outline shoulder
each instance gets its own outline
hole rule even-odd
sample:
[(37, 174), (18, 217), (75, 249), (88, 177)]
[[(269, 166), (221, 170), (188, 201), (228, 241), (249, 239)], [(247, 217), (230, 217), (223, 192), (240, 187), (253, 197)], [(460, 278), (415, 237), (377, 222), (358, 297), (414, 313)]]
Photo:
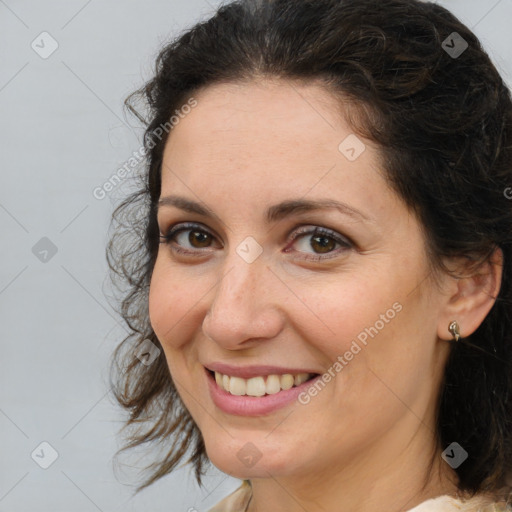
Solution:
[(431, 499), (420, 504), (406, 512), (512, 512), (512, 504), (507, 504), (503, 502), (496, 502), (491, 498), (483, 496), (476, 496), (470, 499), (464, 500), (446, 495)]
[(218, 503), (207, 512), (245, 512), (250, 500), (252, 493), (252, 489), (248, 480), (244, 480), (240, 487), (233, 492)]
[[(512, 504), (507, 504), (503, 502), (495, 502), (490, 498), (482, 496), (476, 496), (467, 500), (461, 500), (447, 495), (443, 495), (426, 501), (407, 511), (408, 512), (512, 512)], [(245, 512), (253, 492), (249, 481), (245, 479), (238, 488), (218, 503), (207, 512)]]

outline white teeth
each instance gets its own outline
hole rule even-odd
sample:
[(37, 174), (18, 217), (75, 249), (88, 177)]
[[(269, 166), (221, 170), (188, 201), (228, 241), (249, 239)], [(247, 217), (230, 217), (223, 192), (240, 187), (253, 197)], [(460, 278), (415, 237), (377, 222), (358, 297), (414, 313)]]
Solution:
[(283, 390), (286, 390), (292, 388), (294, 384), (294, 376), (290, 374), (285, 374), (281, 376), (280, 381), (280, 385)]
[(299, 374), (294, 376), (294, 383), (296, 387), (306, 381), (309, 377), (309, 374), (306, 374), (302, 373), (304, 374)]
[(245, 395), (257, 397), (263, 396), (266, 394), (275, 394), (282, 390), (286, 390), (299, 385), (308, 380), (313, 375), (308, 373), (303, 373), (295, 375), (289, 374), (278, 375), (276, 374), (268, 375), (266, 379), (262, 376), (254, 377), (248, 379), (244, 379), (239, 377), (232, 377), (215, 372), (215, 380), (218, 386), (234, 395), (240, 396)]
[(269, 394), (273, 394), (278, 393), (281, 389), (280, 383), (280, 379), (278, 375), (270, 375), (267, 377), (266, 386), (266, 393)]
[[(243, 394), (251, 396), (263, 396), (266, 391), (265, 382), (263, 377), (255, 377), (248, 379), (240, 379), (247, 386)], [(231, 376), (230, 379), (234, 379)]]
[(244, 395), (246, 390), (246, 386), (244, 380), (240, 378), (236, 377), (233, 377), (229, 378), (229, 392), (234, 395)]

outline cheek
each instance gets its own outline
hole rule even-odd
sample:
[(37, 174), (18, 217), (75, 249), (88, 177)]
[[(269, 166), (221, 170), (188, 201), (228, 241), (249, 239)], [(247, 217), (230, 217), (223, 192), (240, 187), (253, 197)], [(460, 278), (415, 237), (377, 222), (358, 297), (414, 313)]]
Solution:
[(346, 406), (353, 401), (354, 412), (358, 411), (358, 401), (365, 401), (386, 403), (385, 397), (394, 398), (379, 378), (407, 396), (415, 390), (410, 381), (425, 372), (424, 359), (430, 333), (423, 327), (423, 332), (418, 336), (418, 319), (422, 320), (426, 305), (411, 294), (409, 281), (390, 267), (374, 269), (370, 272), (340, 276), (335, 284), (326, 280), (313, 287), (309, 283), (296, 292), (307, 307), (307, 312), (296, 316), (301, 322), (299, 329), (310, 346), (314, 346), (327, 372), (335, 376), (331, 382), (331, 389), (342, 389), (345, 393), (337, 395), (335, 399)]
[(369, 417), (382, 421), (399, 416), (408, 410), (407, 406), (421, 408), (426, 395), (431, 389), (431, 368), (429, 363), (432, 357), (433, 345), (431, 341), (432, 334), (427, 326), (431, 324), (426, 316), (427, 305), (408, 293), (408, 287), (386, 287), (381, 280), (378, 290), (375, 286), (363, 287), (361, 296), (348, 290), (340, 291), (339, 307), (325, 308), (323, 318), (336, 334), (330, 337), (336, 342), (329, 343), (325, 342), (323, 352), (329, 356), (334, 377), (334, 402), (351, 419)]
[(396, 300), (399, 295), (396, 284), (385, 280), (385, 277), (374, 273), (371, 278), (360, 275), (345, 275), (323, 280), (313, 287), (307, 282), (302, 289), (296, 289), (298, 295), (306, 309), (296, 318), (302, 318), (304, 332), (308, 334), (308, 340), (315, 340), (324, 347), (326, 352), (334, 358), (350, 350), (353, 341), (357, 341), (362, 347), (377, 334), (391, 331), (392, 324), (396, 323), (403, 305)]
[(162, 259), (157, 258), (150, 284), (148, 301), (149, 317), (153, 330), (164, 348), (179, 348), (185, 339), (194, 314), (194, 304), (197, 309), (198, 294), (185, 278), (182, 273), (166, 264)]

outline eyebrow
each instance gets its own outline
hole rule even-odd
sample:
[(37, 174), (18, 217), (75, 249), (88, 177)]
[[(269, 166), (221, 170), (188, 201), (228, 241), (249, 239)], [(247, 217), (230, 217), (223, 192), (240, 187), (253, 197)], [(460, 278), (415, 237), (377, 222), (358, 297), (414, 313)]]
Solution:
[[(310, 200), (298, 199), (293, 199), (281, 202), (268, 208), (266, 215), (267, 222), (272, 223), (295, 214), (310, 212), (318, 210), (335, 209), (341, 213), (360, 221), (374, 222), (374, 219), (367, 216), (360, 211), (342, 202), (331, 199)], [(157, 205), (157, 209), (163, 206), (173, 206), (190, 213), (194, 213), (217, 220), (219, 223), (223, 223), (218, 215), (205, 205), (183, 197), (174, 195), (170, 195), (159, 199)]]

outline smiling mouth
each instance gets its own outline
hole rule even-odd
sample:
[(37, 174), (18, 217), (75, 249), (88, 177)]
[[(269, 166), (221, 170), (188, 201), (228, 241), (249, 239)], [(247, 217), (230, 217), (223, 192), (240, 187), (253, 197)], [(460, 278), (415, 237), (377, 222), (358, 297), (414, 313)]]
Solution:
[(278, 393), (298, 386), (318, 376), (320, 374), (311, 373), (289, 374), (272, 374), (264, 376), (258, 376), (247, 379), (226, 375), (206, 369), (211, 377), (216, 382), (218, 387), (232, 395), (241, 396), (248, 396), (259, 397)]

